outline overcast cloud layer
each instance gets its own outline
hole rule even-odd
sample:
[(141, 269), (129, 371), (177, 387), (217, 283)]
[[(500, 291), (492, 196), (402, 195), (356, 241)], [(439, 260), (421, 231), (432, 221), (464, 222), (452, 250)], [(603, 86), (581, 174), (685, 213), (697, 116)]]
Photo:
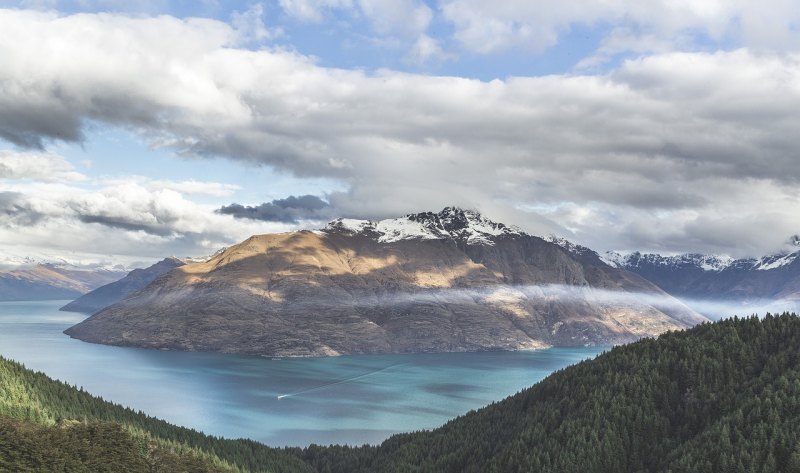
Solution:
[[(792, 234), (800, 232), (798, 137), (800, 133), (800, 60), (790, 25), (792, 14), (776, 19), (750, 12), (749, 2), (689, 3), (674, 11), (613, 1), (595, 15), (568, 1), (536, 23), (533, 7), (508, 1), (490, 15), (479, 2), (450, 1), (429, 14), (446, 15), (456, 26), (454, 37), (480, 54), (521, 41), (536, 49), (556, 43), (560, 29), (574, 22), (612, 21), (624, 15), (653, 40), (648, 53), (601, 74), (588, 72), (484, 81), (379, 70), (372, 72), (321, 67), (311, 58), (282, 48), (245, 49), (260, 24), (168, 17), (131, 17), (109, 14), (65, 15), (0, 9), (0, 136), (17, 148), (0, 152), (0, 244), (46, 242), (57, 228), (65, 242), (88, 226), (96, 230), (84, 245), (108, 253), (146, 254), (172, 249), (211, 247), (259, 231), (286, 228), (215, 212), (221, 205), (201, 205), (187, 197), (198, 192), (223, 198), (236, 184), (138, 181), (94, 183), (90, 190), (77, 184), (86, 178), (49, 149), (53, 143), (83, 141), (88, 122), (133, 129), (152, 146), (171, 149), (180, 154), (270, 166), (305, 177), (330, 177), (344, 182), (350, 190), (326, 195), (331, 215), (374, 218), (387, 217), (454, 204), (481, 209), (490, 217), (518, 225), (535, 234), (556, 233), (598, 250), (695, 251), (755, 255), (777, 249)], [(748, 38), (747, 47), (713, 52), (673, 52), (677, 46), (665, 41), (690, 30), (710, 36)], [(304, 21), (322, 21), (332, 8), (359, 8), (367, 16), (370, 3), (285, 1), (284, 8)], [(375, 30), (416, 37), (425, 34), (431, 20), (420, 2), (409, 11), (412, 31), (399, 32), (376, 16)], [(623, 25), (585, 65), (592, 65), (617, 49), (631, 49)], [(299, 217), (270, 219), (294, 223)], [(124, 234), (124, 245), (112, 240)]]

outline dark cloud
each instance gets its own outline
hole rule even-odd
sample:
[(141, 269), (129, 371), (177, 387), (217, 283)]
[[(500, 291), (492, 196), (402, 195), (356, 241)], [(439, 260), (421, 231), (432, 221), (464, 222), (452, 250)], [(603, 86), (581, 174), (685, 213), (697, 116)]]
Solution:
[(173, 230), (167, 226), (150, 225), (128, 220), (123, 217), (117, 216), (91, 215), (81, 215), (77, 215), (79, 220), (85, 223), (94, 223), (113, 228), (129, 231), (142, 231), (149, 234), (159, 236), (167, 236), (173, 233)]
[(333, 210), (328, 202), (316, 196), (309, 195), (291, 196), (284, 199), (278, 199), (255, 206), (244, 206), (236, 203), (216, 209), (216, 213), (235, 216), (233, 217), (273, 222), (296, 223), (305, 220), (325, 220), (334, 217)]
[(23, 194), (12, 192), (0, 192), (0, 219), (6, 223), (25, 226), (31, 226), (41, 221), (44, 216), (39, 212), (35, 210), (25, 198)]

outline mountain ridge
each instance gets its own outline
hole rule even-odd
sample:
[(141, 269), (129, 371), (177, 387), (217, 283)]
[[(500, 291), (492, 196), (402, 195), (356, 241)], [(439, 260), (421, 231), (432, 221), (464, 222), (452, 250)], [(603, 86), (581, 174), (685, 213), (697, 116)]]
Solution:
[(146, 268), (134, 269), (121, 279), (97, 288), (63, 306), (58, 310), (65, 311), (92, 314), (121, 300), (133, 293), (145, 287), (158, 277), (175, 268), (184, 265), (183, 261), (173, 256), (170, 256)]
[[(800, 306), (800, 250), (793, 250), (799, 240), (791, 239), (792, 249), (756, 258), (743, 258), (737, 259), (724, 255), (710, 255), (695, 253), (667, 256), (651, 253), (634, 252), (626, 254), (615, 252), (598, 253), (562, 238), (550, 237), (550, 240), (576, 255), (593, 254), (611, 266), (635, 273), (652, 282), (670, 294), (683, 300), (689, 305), (712, 306), (706, 302), (725, 301), (728, 305), (725, 311), (738, 304), (742, 312), (748, 313), (766, 306), (768, 310), (797, 310)], [(706, 315), (717, 316), (722, 315), (706, 311)]]
[(68, 269), (51, 264), (36, 264), (31, 267), (8, 270), (0, 270), (0, 301), (45, 300), (73, 299), (96, 288), (119, 279), (124, 273), (115, 271), (101, 270), (97, 271)]

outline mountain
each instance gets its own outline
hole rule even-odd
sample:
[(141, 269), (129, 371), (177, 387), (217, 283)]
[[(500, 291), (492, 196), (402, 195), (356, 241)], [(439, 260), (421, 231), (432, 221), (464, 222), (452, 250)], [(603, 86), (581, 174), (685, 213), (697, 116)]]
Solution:
[(800, 251), (765, 256), (760, 258), (737, 259), (721, 256), (694, 254), (671, 256), (635, 253), (624, 255), (609, 252), (604, 258), (612, 265), (635, 273), (651, 281), (672, 295), (690, 301), (724, 301), (740, 303), (747, 308), (756, 308), (760, 306), (773, 304), (785, 309), (794, 309), (800, 301)]
[(119, 279), (124, 273), (119, 271), (103, 270), (80, 270), (70, 269), (48, 264), (37, 264), (31, 267), (9, 270), (0, 270), (0, 301), (29, 300), (46, 300), (73, 299), (94, 289)]
[(154, 279), (175, 268), (184, 265), (183, 261), (172, 256), (143, 269), (134, 269), (123, 278), (95, 289), (60, 308), (59, 310), (92, 314), (121, 300), (151, 283)]
[(513, 396), (456, 419), (435, 430), (394, 436), (377, 447), (310, 447), (299, 453), (318, 470), (334, 473), (413, 472), (667, 473), (672, 472), (715, 473), (719, 472), (800, 473), (800, 364), (800, 318), (785, 314), (778, 317), (731, 319), (618, 347), (600, 356), (554, 373), (536, 385)]
[[(532, 349), (553, 345), (566, 346), (619, 343), (693, 325), (706, 320), (638, 275), (609, 266), (596, 257), (579, 258), (552, 243), (487, 219), (472, 211), (449, 208), (437, 213), (422, 213), (377, 222), (338, 218), (322, 230), (253, 236), (206, 261), (178, 267), (122, 301), (104, 309), (65, 332), (71, 336), (90, 342), (164, 349), (216, 351), (277, 356), (317, 356), (353, 353), (424, 352)], [(646, 302), (636, 299), (640, 292), (651, 297)]]

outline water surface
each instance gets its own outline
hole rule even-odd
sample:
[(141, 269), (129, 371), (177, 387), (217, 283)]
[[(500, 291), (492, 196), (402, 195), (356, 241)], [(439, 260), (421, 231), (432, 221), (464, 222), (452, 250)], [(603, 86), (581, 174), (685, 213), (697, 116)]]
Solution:
[(247, 437), (275, 446), (341, 443), (356, 444), (380, 442), (394, 433), (437, 427), (450, 419), (514, 393), (537, 382), (551, 372), (601, 352), (598, 348), (556, 348), (540, 351), (438, 354), (369, 355), (274, 360), (262, 357), (162, 351), (95, 345), (68, 338), (62, 331), (85, 318), (81, 315), (56, 310), (69, 301), (0, 302), (0, 354), (106, 399), (209, 434), (232, 438)]

